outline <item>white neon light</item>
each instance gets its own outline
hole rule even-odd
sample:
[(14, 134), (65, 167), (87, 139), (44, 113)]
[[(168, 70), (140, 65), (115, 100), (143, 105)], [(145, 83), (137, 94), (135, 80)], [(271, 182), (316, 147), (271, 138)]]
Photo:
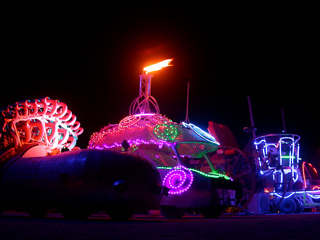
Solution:
[(211, 142), (215, 144), (220, 145), (212, 135), (207, 132), (204, 131), (200, 128), (195, 125), (190, 123), (188, 124), (184, 122), (182, 122), (182, 126), (187, 127), (185, 128), (190, 128), (199, 136), (205, 140)]
[[(285, 199), (289, 198), (295, 194), (305, 194), (314, 199), (320, 199), (320, 195), (319, 191), (299, 191), (295, 192), (292, 192), (288, 195), (283, 198)], [(269, 194), (274, 195), (280, 198), (282, 198), (282, 195), (274, 192), (273, 192)], [(316, 192), (318, 194), (315, 194)], [(312, 194), (313, 192), (314, 194)]]
[[(282, 195), (281, 195), (277, 193), (273, 192), (270, 194), (275, 195), (280, 198), (282, 198)], [(294, 194), (296, 193), (294, 192), (291, 193), (287, 196), (284, 197), (284, 199), (286, 199), (290, 197)]]

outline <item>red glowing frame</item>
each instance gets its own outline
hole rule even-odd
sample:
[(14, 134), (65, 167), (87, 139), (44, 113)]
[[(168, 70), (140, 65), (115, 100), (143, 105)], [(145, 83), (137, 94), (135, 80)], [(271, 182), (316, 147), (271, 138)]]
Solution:
[[(3, 135), (10, 135), (11, 141), (12, 143), (10, 147), (17, 147), (27, 143), (42, 143), (46, 146), (46, 150), (49, 152), (56, 148), (61, 149), (65, 147), (71, 150), (75, 146), (78, 136), (83, 132), (83, 128), (80, 127), (80, 122), (76, 121), (76, 116), (70, 111), (65, 103), (45, 97), (45, 98), (36, 99), (31, 101), (29, 100), (21, 101), (3, 108), (1, 112), (4, 122), (1, 130), (0, 130)], [(1, 139), (0, 144), (0, 149), (8, 147), (5, 143), (4, 139)]]

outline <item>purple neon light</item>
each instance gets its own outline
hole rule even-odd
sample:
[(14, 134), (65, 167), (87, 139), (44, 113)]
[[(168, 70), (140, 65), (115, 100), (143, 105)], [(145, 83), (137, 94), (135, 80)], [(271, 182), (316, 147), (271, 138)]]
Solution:
[(183, 166), (180, 165), (175, 167), (168, 173), (167, 173), (163, 180), (163, 185), (170, 189), (168, 193), (170, 194), (177, 195), (187, 191), (191, 186), (193, 182), (193, 173), (187, 168)]
[[(159, 140), (155, 140), (151, 139), (150, 141), (146, 141), (141, 139), (136, 139), (134, 140), (128, 140), (128, 142), (130, 146), (134, 144), (134, 145), (147, 144), (153, 144), (158, 145), (159, 149), (160, 149), (165, 145), (169, 147), (171, 146), (170, 143), (165, 142), (167, 141)], [(108, 149), (117, 147), (121, 147), (123, 145), (120, 143), (115, 143), (111, 145), (103, 144), (103, 147), (96, 146), (95, 148), (98, 149)]]

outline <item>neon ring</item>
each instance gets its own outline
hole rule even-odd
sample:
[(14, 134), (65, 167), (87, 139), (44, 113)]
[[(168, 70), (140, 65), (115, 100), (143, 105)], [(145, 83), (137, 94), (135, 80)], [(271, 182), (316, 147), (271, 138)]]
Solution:
[(119, 126), (123, 128), (126, 128), (133, 125), (137, 123), (141, 118), (140, 116), (132, 115), (126, 117), (120, 121)]
[(177, 195), (187, 191), (191, 186), (193, 182), (193, 175), (191, 171), (187, 168), (183, 166), (180, 165), (175, 167), (168, 173), (167, 173), (163, 180), (163, 185), (170, 189), (168, 193), (170, 194)]
[(175, 140), (178, 137), (179, 133), (179, 132), (176, 126), (165, 124), (160, 124), (155, 127), (154, 128), (154, 135), (158, 138), (163, 139), (161, 140), (171, 141)]

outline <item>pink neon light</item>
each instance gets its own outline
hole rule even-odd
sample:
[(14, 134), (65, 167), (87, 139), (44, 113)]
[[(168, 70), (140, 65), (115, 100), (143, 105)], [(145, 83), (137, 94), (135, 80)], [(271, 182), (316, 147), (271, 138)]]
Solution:
[[(93, 133), (91, 136), (89, 143), (89, 148), (102, 148), (100, 147), (95, 146), (98, 142), (106, 136), (109, 135), (120, 133), (125, 130), (140, 129), (147, 127), (153, 129), (157, 124), (161, 124), (167, 122), (171, 122), (171, 120), (166, 117), (161, 115), (151, 114), (138, 114), (134, 115), (130, 115), (121, 120), (119, 124), (111, 125), (109, 125), (105, 127), (98, 132)], [(160, 145), (162, 146), (164, 142), (160, 141), (156, 141), (159, 143), (153, 142), (152, 141), (149, 143), (154, 143), (159, 145), (159, 148), (161, 148)], [(104, 146), (104, 148), (109, 148), (118, 147), (117, 144), (116, 144), (108, 146)], [(142, 119), (144, 120), (142, 125), (139, 124)], [(143, 144), (148, 144), (147, 142)]]
[(183, 166), (180, 165), (175, 167), (168, 173), (167, 173), (163, 180), (163, 185), (170, 189), (168, 193), (170, 194), (177, 195), (182, 194), (182, 193), (187, 191), (191, 186), (194, 178), (192, 172), (187, 168)]

